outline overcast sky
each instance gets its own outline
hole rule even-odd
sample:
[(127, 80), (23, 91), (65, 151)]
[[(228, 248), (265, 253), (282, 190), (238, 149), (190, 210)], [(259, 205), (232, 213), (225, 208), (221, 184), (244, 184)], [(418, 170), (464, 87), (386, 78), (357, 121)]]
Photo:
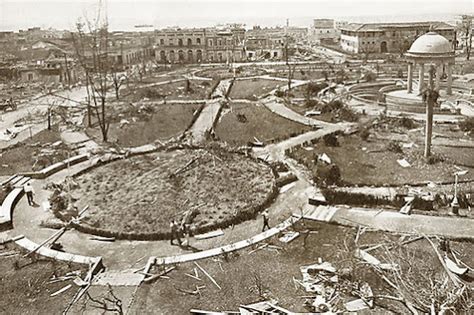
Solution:
[[(473, 13), (474, 0), (298, 0), (294, 1), (246, 0), (225, 0), (211, 1), (189, 0), (164, 1), (160, 0), (108, 0), (106, 3), (111, 29), (129, 29), (138, 24), (151, 24), (156, 27), (173, 26), (211, 26), (217, 23), (232, 22), (241, 22), (250, 26), (258, 24), (265, 25), (284, 25), (286, 17), (290, 19), (290, 24), (302, 26), (309, 26), (312, 18), (321, 17), (330, 17), (377, 16), (382, 20), (387, 16), (391, 16), (395, 20), (420, 20), (452, 14)], [(71, 29), (77, 19), (86, 13), (91, 14), (97, 6), (98, 0), (0, 0), (0, 30), (15, 30), (32, 26), (51, 27), (63, 29)]]

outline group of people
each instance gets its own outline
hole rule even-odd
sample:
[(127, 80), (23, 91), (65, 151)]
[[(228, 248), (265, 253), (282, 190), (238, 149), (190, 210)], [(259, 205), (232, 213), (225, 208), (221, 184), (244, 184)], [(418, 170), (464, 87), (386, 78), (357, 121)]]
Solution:
[[(176, 239), (178, 241), (178, 245), (180, 246), (184, 245), (188, 246), (189, 244), (190, 229), (190, 225), (185, 223), (179, 224), (178, 223), (175, 219), (174, 219), (170, 221), (170, 225), (171, 235), (170, 244), (173, 245), (173, 241)], [(187, 241), (183, 242), (182, 243), (181, 236), (185, 235)]]
[[(191, 233), (190, 228), (190, 223), (185, 220), (180, 224), (174, 219), (170, 221), (170, 227), (171, 235), (170, 244), (174, 246), (174, 240), (177, 240), (179, 246), (186, 245), (184, 246), (189, 246), (189, 238)], [(269, 224), (269, 215), (267, 210), (262, 212), (263, 222), (262, 233), (266, 230), (271, 228)], [(184, 235), (187, 239), (183, 242), (180, 238)]]

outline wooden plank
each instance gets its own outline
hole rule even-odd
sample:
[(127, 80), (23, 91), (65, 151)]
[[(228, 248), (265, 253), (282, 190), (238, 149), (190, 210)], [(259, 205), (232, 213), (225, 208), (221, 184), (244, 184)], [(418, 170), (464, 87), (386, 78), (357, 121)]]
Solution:
[(73, 286), (71, 285), (73, 284), (70, 284), (57, 291), (51, 294), (50, 296), (53, 297), (60, 294), (64, 292)]
[(210, 279), (219, 289), (220, 291), (221, 289), (221, 288), (218, 284), (214, 279), (214, 278), (207, 273), (197, 262), (194, 262), (195, 265)]
[(144, 282), (148, 283), (163, 276), (167, 274), (176, 268), (174, 267), (170, 267), (166, 269), (164, 269), (166, 270), (158, 274), (152, 276), (143, 280)]

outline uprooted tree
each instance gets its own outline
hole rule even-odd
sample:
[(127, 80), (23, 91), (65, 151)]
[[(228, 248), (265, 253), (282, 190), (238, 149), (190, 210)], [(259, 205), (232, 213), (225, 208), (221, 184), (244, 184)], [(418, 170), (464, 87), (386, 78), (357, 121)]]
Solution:
[(89, 125), (92, 109), (94, 110), (102, 136), (104, 142), (108, 142), (108, 134), (110, 123), (110, 118), (106, 113), (106, 101), (108, 88), (110, 87), (109, 81), (114, 78), (115, 68), (111, 60), (109, 52), (109, 34), (107, 17), (101, 15), (101, 10), (99, 9), (95, 18), (91, 20), (85, 17), (84, 22), (78, 21), (76, 25), (76, 31), (72, 33), (72, 36), (76, 57), (85, 78), (87, 94), (88, 94), (88, 111)]

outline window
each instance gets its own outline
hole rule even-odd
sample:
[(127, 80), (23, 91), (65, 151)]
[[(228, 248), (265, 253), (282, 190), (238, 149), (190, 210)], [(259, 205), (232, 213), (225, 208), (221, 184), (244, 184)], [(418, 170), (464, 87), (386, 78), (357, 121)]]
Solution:
[(213, 41), (214, 40), (210, 39), (208, 41), (208, 46), (213, 46)]
[(220, 39), (218, 39), (218, 46), (222, 46), (222, 40)]
[(197, 37), (196, 42), (199, 46), (201, 43), (201, 39), (199, 38), (198, 39)]
[(160, 45), (164, 45), (164, 39), (160, 39)]
[(182, 39), (178, 39), (178, 46), (183, 46), (183, 40)]
[(190, 38), (188, 38), (187, 43), (188, 46), (191, 46), (192, 44), (192, 39)]

